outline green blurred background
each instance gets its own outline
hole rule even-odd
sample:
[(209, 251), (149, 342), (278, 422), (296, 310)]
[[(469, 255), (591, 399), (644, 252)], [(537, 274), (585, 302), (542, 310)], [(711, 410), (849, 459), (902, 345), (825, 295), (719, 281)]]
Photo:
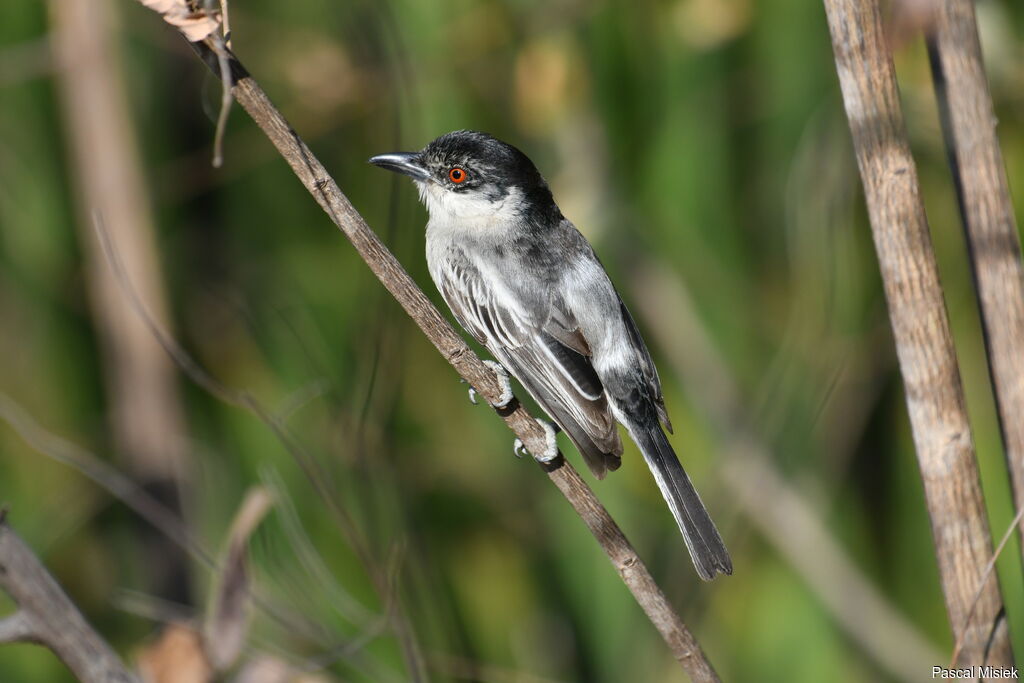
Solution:
[[(588, 236), (637, 317), (660, 368), (676, 433), (673, 440), (733, 552), (735, 575), (701, 584), (652, 480), (631, 445), (620, 471), (594, 486), (727, 681), (813, 681), (925, 680), (952, 646), (891, 337), (820, 2), (699, 0), (620, 2), (250, 0), (232, 5), (233, 49), (417, 281), (440, 304), (422, 258), (425, 214), (408, 182), (364, 163), (375, 153), (413, 149), (454, 128), (482, 129), (521, 147), (545, 173), (564, 212)], [(433, 680), (530, 681), (671, 681), (684, 676), (579, 519), (534, 464), (512, 457), (511, 435), (487, 407), (470, 405), (464, 385), (386, 293), (240, 108), (231, 112), (222, 170), (209, 167), (220, 88), (175, 32), (135, 1), (97, 2), (113, 15), (110, 33), (127, 100), (126, 140), (138, 145), (141, 177), (172, 337), (218, 382), (249, 397), (287, 428), (285, 439), (251, 411), (224, 403), (175, 368), (169, 400), (181, 411), (175, 456), (183, 526), (197, 547), (216, 559), (247, 489), (271, 487), (277, 505), (249, 542), (257, 596), (245, 658), (267, 653), (328, 680), (407, 681), (417, 660)], [(108, 354), (90, 296), (89, 222), (60, 86), (47, 2), (8, 0), (0, 5), (0, 490), (11, 524), (37, 551), (99, 631), (130, 660), (148, 647), (164, 622), (203, 616), (218, 581), (208, 562), (167, 542), (132, 509), (60, 456), (68, 447), (46, 438), (34, 448), (21, 437), (33, 423), (141, 481), (173, 507), (176, 497), (118, 446)], [(965, 250), (921, 39), (911, 35), (895, 52), (903, 98), (960, 358), (993, 533), (1001, 537), (1013, 515)], [(1024, 206), (1024, 4), (1010, 0), (982, 0), (978, 9), (1002, 145), (1017, 206)], [(40, 647), (0, 646), (0, 681), (68, 681), (64, 666)], [(1024, 657), (1024, 610), (1019, 546), (1013, 538), (998, 566), (1018, 658)], [(890, 609), (887, 622), (866, 619), (857, 589), (832, 564), (836, 557)], [(807, 524), (820, 525), (830, 543), (807, 542)], [(804, 516), (780, 509), (778, 483)]]

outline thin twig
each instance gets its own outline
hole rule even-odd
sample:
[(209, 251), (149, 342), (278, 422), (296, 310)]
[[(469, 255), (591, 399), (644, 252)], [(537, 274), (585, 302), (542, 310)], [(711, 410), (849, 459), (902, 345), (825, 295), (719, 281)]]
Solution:
[(230, 76), (230, 70), (227, 43), (223, 37), (215, 34), (212, 38), (214, 49), (218, 57), (218, 63), (220, 71), (220, 78), (223, 85), (221, 103), (215, 130), (213, 149), (212, 166), (219, 169), (223, 164), (223, 143), (228, 117), (232, 102), (231, 88), (227, 86)]
[(983, 594), (986, 583), (992, 575), (997, 561), (1013, 533), (1024, 518), (1024, 508), (1019, 508), (1014, 518), (1008, 526), (986, 567), (966, 618), (964, 626), (956, 636), (953, 652), (950, 659), (952, 668), (963, 646), (966, 633), (979, 602)]
[(221, 31), (223, 38), (224, 44), (229, 50), (231, 47), (231, 33), (229, 13), (229, 4), (228, 0), (218, 0), (220, 9), (221, 21)]
[[(1024, 507), (1024, 266), (1021, 259), (1021, 247), (1006, 172), (996, 133), (997, 122), (984, 70), (973, 0), (937, 0), (933, 32), (926, 38), (941, 122), (970, 254), (973, 275), (981, 314), (989, 368), (1016, 507)], [(1019, 527), (1024, 541), (1024, 526)]]
[(111, 241), (99, 214), (94, 216), (96, 233), (106, 259), (131, 308), (172, 360), (191, 381), (222, 402), (248, 411), (268, 427), (301, 467), (319, 495), (329, 507), (347, 536), (347, 540), (363, 561), (369, 572), (372, 563), (366, 541), (351, 518), (341, 506), (337, 505), (316, 468), (316, 461), (287, 429), (282, 420), (247, 391), (234, 389), (221, 383), (196, 362), (172, 336), (161, 326), (141, 300), (127, 272), (119, 254)]
[[(231, 64), (234, 97), (265, 133), (306, 188), (351, 242), (364, 261), (442, 355), (470, 385), (492, 404), (499, 398), (500, 390), (496, 377), (433, 305), (351, 204), (330, 175), (238, 61), (232, 57)], [(718, 677), (692, 634), (675, 611), (624, 534), (579, 474), (560, 453), (553, 462), (543, 468), (593, 534), (625, 583), (684, 669), (694, 681), (719, 681)], [(545, 431), (516, 400), (506, 407), (495, 411), (531, 452), (542, 453), (545, 447)], [(219, 72), (218, 56), (206, 42), (189, 43), (215, 74)]]
[(317, 552), (304, 528), (293, 503), (286, 493), (284, 482), (276, 471), (268, 467), (263, 467), (260, 477), (264, 486), (268, 487), (277, 503), (277, 517), (282, 525), (292, 553), (296, 560), (309, 573), (309, 578), (303, 581), (305, 591), (318, 596), (318, 600), (329, 605), (346, 621), (360, 627), (364, 627), (373, 620), (379, 620), (380, 615), (371, 611), (340, 583), (334, 580), (321, 555)]
[(998, 581), (980, 582), (992, 548), (976, 458), (950, 328), (913, 159), (908, 145), (892, 60), (883, 31), (878, 0), (824, 0), (841, 88), (863, 186), (884, 287), (933, 534), (941, 583), (953, 634), (962, 630), (978, 585), (986, 586), (978, 605), (979, 620), (967, 630), (961, 658), (963, 665), (1010, 665), (1013, 661)]
[(4, 521), (0, 520), (0, 586), (18, 605), (18, 611), (0, 621), (0, 642), (29, 642), (45, 645), (63, 661), (79, 680), (85, 683), (138, 683), (137, 677), (127, 669), (113, 650), (92, 628), (31, 550)]
[(7, 394), (0, 392), (0, 421), (7, 424), (34, 450), (79, 472), (118, 499), (198, 562), (209, 568), (215, 567), (212, 556), (207, 552), (185, 526), (178, 515), (159, 501), (128, 477), (96, 455), (69, 441), (46, 430), (27, 412)]

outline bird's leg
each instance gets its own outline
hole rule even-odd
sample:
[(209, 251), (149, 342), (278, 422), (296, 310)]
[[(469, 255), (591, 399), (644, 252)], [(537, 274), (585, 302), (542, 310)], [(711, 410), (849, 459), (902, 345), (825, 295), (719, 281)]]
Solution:
[[(545, 433), (545, 448), (543, 452), (539, 454), (531, 454), (537, 461), (544, 464), (549, 463), (557, 457), (558, 453), (558, 449), (556, 435), (560, 430), (558, 425), (542, 420), (536, 418), (536, 422), (541, 426)], [(516, 457), (520, 458), (528, 452), (521, 440), (516, 438), (513, 445), (513, 452)]]
[(501, 388), (501, 392), (496, 402), (492, 403), (491, 406), (498, 409), (506, 407), (511, 402), (514, 397), (508, 372), (500, 363), (490, 360), (484, 360), (483, 363), (489, 367), (494, 373)]
[[(501, 390), (498, 401), (490, 404), (492, 408), (500, 409), (507, 407), (514, 397), (508, 373), (502, 365), (492, 360), (484, 360), (483, 363), (489, 367), (495, 374)], [(477, 395), (478, 393), (474, 387), (470, 386), (468, 392), (470, 402), (474, 405), (477, 405)], [(460, 382), (467, 382), (463, 378)]]

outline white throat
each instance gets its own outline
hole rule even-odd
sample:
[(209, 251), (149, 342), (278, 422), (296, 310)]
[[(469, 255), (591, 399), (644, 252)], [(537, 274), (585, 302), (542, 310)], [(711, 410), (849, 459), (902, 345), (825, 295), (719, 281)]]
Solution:
[(517, 188), (513, 188), (505, 197), (497, 201), (492, 201), (476, 193), (452, 192), (430, 181), (416, 181), (420, 198), (426, 207), (430, 216), (428, 227), (452, 230), (462, 230), (475, 232), (483, 230), (493, 231), (497, 228), (512, 224), (518, 220), (523, 196)]

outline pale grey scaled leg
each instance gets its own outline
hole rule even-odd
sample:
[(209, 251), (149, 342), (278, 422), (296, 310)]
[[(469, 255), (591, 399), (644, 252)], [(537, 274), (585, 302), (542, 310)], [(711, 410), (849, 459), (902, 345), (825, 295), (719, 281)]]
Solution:
[[(489, 404), (494, 408), (499, 409), (506, 407), (514, 397), (508, 372), (500, 363), (492, 360), (485, 360), (482, 362), (493, 371), (501, 388), (501, 392), (497, 402)], [(539, 454), (531, 454), (538, 462), (549, 463), (557, 457), (558, 449), (556, 435), (562, 429), (556, 424), (535, 418), (536, 422), (541, 426), (545, 433), (545, 447), (543, 452)], [(516, 438), (513, 445), (513, 452), (518, 458), (529, 452), (520, 439)], [(468, 391), (470, 403), (477, 404), (476, 397), (478, 392), (471, 386)]]
[[(497, 402), (490, 404), (492, 408), (500, 409), (506, 407), (510, 403), (514, 396), (510, 380), (509, 374), (501, 364), (492, 360), (484, 360), (483, 363), (489, 367), (494, 373), (501, 388), (501, 392)], [(469, 399), (472, 404), (477, 405), (476, 397), (478, 393), (474, 387), (470, 386), (468, 391)]]
[(495, 374), (501, 388), (501, 392), (496, 402), (490, 405), (494, 408), (504, 408), (511, 402), (514, 397), (508, 372), (500, 363), (492, 360), (484, 360), (483, 363), (489, 367)]
[[(539, 463), (548, 464), (558, 456), (558, 449), (556, 435), (560, 429), (557, 425), (540, 419), (535, 418), (536, 422), (542, 427), (545, 433), (545, 448), (543, 452), (539, 454), (530, 453)], [(516, 456), (520, 458), (525, 454), (529, 452), (519, 438), (515, 438), (513, 446), (513, 451)]]

